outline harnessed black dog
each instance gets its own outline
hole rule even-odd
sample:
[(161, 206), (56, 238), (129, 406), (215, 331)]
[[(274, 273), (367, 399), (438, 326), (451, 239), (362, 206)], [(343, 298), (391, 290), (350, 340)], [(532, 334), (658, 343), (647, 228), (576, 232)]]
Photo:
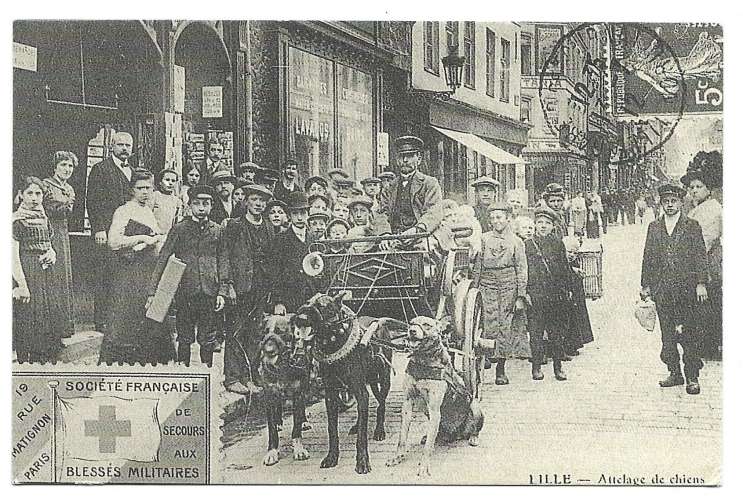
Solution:
[[(328, 423), (329, 451), (321, 463), (321, 469), (337, 466), (339, 454), (338, 417), (341, 404), (340, 391), (347, 388), (357, 401), (356, 444), (356, 473), (365, 474), (371, 471), (368, 453), (368, 437), (367, 432), (369, 399), (366, 387), (368, 384), (378, 402), (374, 440), (385, 440), (385, 405), (390, 386), (392, 352), (391, 348), (369, 345), (373, 336), (388, 340), (386, 328), (381, 327), (379, 322), (362, 325), (362, 321), (347, 307), (342, 304), (343, 293), (334, 297), (324, 294), (317, 294), (298, 310), (292, 319), (294, 337), (312, 341), (312, 355), (319, 363), (319, 372), (323, 382)], [(301, 437), (301, 421), (299, 431)]]

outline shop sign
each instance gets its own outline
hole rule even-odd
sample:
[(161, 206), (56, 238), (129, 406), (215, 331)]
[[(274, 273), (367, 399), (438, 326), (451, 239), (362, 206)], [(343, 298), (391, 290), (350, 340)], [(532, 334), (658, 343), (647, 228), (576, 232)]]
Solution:
[(175, 112), (180, 113), (184, 113), (185, 107), (185, 68), (181, 66), (175, 65), (173, 67), (174, 102)]
[(222, 90), (222, 86), (206, 86), (202, 88), (202, 118), (222, 118), (223, 114), (222, 105), (223, 107)]
[(377, 134), (377, 162), (378, 166), (383, 167), (389, 166), (389, 137), (388, 133), (382, 132)]
[(35, 72), (37, 71), (37, 49), (38, 48), (15, 42), (13, 44), (13, 67)]

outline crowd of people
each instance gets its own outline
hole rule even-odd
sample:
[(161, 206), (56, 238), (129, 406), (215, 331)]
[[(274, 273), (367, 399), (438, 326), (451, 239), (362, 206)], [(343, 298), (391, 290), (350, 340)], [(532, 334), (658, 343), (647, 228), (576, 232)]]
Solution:
[[(616, 213), (630, 212), (604, 195), (578, 193), (570, 200), (560, 184), (549, 184), (536, 208), (527, 210), (516, 190), (501, 195), (498, 180), (485, 176), (473, 182), (477, 200), (471, 207), (444, 198), (438, 180), (421, 172), (423, 141), (409, 135), (396, 140), (397, 173), (386, 171), (357, 183), (339, 168), (299, 183), (297, 160), (289, 157), (279, 172), (250, 163), (240, 164), (238, 179), (221, 160), (220, 144), (210, 144), (205, 168), (187, 166), (183, 173), (164, 168), (156, 173), (131, 167), (132, 136), (124, 132), (113, 136), (112, 156), (92, 168), (88, 183), (86, 205), (96, 252), (88, 257), (96, 272), (94, 319), (96, 329), (103, 334), (99, 363), (191, 363), (191, 344), (198, 343), (200, 361), (210, 367), (214, 353), (224, 349), (225, 386), (238, 393), (253, 391), (251, 368), (260, 340), (257, 328), (264, 314), (293, 312), (315, 292), (319, 282), (304, 272), (303, 261), (317, 239), (334, 240), (325, 250), (331, 253), (389, 251), (402, 243), (398, 240), (376, 242), (342, 240), (375, 235), (432, 233), (433, 247), (444, 252), (453, 246), (469, 245), (473, 275), (483, 295), (485, 318), (484, 337), (496, 340), (487, 362), (495, 366), (495, 384), (507, 385), (506, 360), (516, 358), (531, 359), (533, 380), (543, 380), (542, 366), (550, 357), (557, 380), (568, 379), (562, 364), (593, 339), (578, 256), (583, 240), (597, 237)], [(53, 175), (45, 180), (28, 176), (20, 187), (20, 203), (13, 215), (14, 346), (19, 362), (55, 361), (62, 347), (62, 339), (74, 333), (71, 257), (66, 221), (76, 200), (68, 181), (78, 164), (74, 154), (62, 151), (54, 155)], [(710, 263), (720, 252), (720, 209), (709, 197), (710, 177), (692, 169), (685, 179), (697, 206), (688, 217), (700, 220)], [(173, 256), (186, 265), (173, 297), (175, 341), (168, 322), (156, 321), (146, 316), (160, 285), (170, 279), (168, 269)], [(709, 281), (709, 302), (721, 305), (721, 286)], [(465, 238), (454, 230), (464, 224), (472, 229)]]

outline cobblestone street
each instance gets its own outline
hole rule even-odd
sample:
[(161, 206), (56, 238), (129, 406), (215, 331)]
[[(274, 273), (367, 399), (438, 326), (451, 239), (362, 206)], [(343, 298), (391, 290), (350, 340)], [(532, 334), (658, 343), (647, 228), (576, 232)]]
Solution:
[[(646, 227), (639, 225), (611, 226), (604, 240), (604, 298), (588, 303), (596, 340), (581, 351), (581, 355), (567, 364), (568, 382), (557, 382), (547, 368), (544, 381), (532, 382), (527, 361), (512, 361), (506, 366), (511, 385), (495, 386), (493, 369), (486, 372), (482, 398), (486, 419), (479, 448), (471, 448), (466, 442), (436, 447), (431, 483), (501, 484), (628, 484), (664, 480), (663, 484), (717, 484), (721, 468), (721, 386), (722, 368), (720, 362), (707, 362), (700, 376), (701, 395), (688, 397), (683, 386), (661, 390), (657, 382), (667, 374), (659, 358), (660, 332), (647, 333), (639, 327), (632, 314), (639, 284), (640, 265)], [(387, 438), (384, 442), (369, 441), (373, 471), (367, 477), (354, 474), (355, 439), (346, 435), (355, 418), (355, 408), (340, 416), (341, 458), (336, 469), (320, 469), (319, 464), (326, 452), (327, 436), (323, 402), (309, 408), (312, 429), (303, 434), (312, 458), (301, 463), (292, 460), (289, 434), (292, 426), (289, 418), (284, 423), (280, 464), (268, 468), (261, 464), (267, 441), (265, 429), (257, 430), (253, 421), (237, 421), (226, 427), (224, 456), (225, 482), (270, 483), (415, 483), (418, 447), (409, 461), (393, 469), (383, 465), (393, 455), (399, 434), (401, 396), (399, 376), (394, 379), (388, 405)], [(411, 430), (411, 442), (419, 442), (423, 434), (423, 415), (417, 412)], [(372, 408), (370, 422), (376, 413)]]

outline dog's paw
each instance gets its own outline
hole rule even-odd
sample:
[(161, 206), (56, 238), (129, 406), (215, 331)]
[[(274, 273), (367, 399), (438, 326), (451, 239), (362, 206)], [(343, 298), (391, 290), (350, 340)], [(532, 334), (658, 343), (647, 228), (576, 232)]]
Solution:
[(264, 455), (263, 462), (264, 466), (273, 466), (279, 462), (279, 453), (278, 449), (271, 449)]
[(355, 470), (358, 474), (368, 474), (371, 470), (371, 466), (368, 457), (363, 457), (365, 458), (357, 459)]
[(292, 444), (293, 448), (293, 456), (294, 460), (299, 461), (303, 461), (309, 459), (310, 455), (307, 449), (303, 445), (300, 439), (295, 439)]
[(427, 478), (425, 477), (431, 477), (430, 468), (430, 463), (427, 461), (421, 461), (418, 466), (418, 470), (417, 475), (419, 477)]
[(322, 460), (320, 467), (323, 468), (331, 468), (336, 466), (338, 462), (338, 454), (330, 453)]
[(479, 435), (471, 435), (468, 440), (468, 444), (473, 447), (478, 447), (479, 445)]
[(358, 432), (358, 424), (354, 424), (349, 430), (349, 435), (356, 435)]
[(398, 453), (397, 455), (386, 462), (386, 466), (389, 467), (393, 467), (398, 465), (404, 461), (407, 457), (408, 456), (404, 453)]
[(385, 428), (377, 428), (379, 429), (375, 429), (373, 436), (373, 440), (378, 441), (384, 441), (386, 438), (386, 433), (384, 429)]

